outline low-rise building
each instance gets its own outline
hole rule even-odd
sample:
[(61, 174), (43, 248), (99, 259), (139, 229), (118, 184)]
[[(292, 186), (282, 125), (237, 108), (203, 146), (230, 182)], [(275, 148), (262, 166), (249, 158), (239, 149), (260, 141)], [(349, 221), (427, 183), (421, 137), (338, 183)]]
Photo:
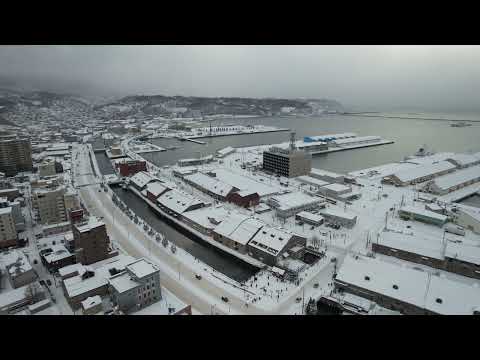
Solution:
[(388, 183), (392, 183), (399, 186), (404, 186), (411, 185), (428, 181), (438, 176), (444, 175), (455, 171), (456, 166), (451, 163), (447, 161), (439, 161), (432, 164), (421, 164), (409, 169), (401, 170), (383, 178), (383, 182)]
[(181, 217), (183, 213), (204, 207), (210, 205), (210, 204), (189, 194), (174, 189), (163, 194), (157, 200), (158, 206), (163, 210), (175, 217)]
[(312, 168), (310, 173), (310, 177), (316, 178), (323, 181), (330, 183), (340, 183), (340, 184), (344, 182), (344, 175), (321, 169), (316, 168)]
[(117, 162), (115, 165), (119, 172), (121, 176), (125, 177), (134, 175), (139, 172), (143, 171), (147, 171), (146, 161), (136, 160), (124, 160), (121, 162)]
[(469, 154), (454, 154), (449, 157), (445, 160), (450, 162), (453, 164), (458, 168), (465, 168), (476, 165), (480, 164), (480, 158), (476, 156)]
[(111, 293), (113, 302), (117, 307), (124, 312), (128, 312), (134, 310), (139, 310), (158, 301), (162, 298), (159, 269), (155, 265), (144, 259), (140, 259), (124, 267), (125, 271), (109, 278), (109, 286)]
[(183, 180), (188, 184), (216, 199), (220, 201), (226, 201), (229, 196), (234, 192), (240, 190), (232, 186), (217, 179), (213, 176), (206, 175), (202, 173), (198, 172), (197, 173), (183, 177)]
[(290, 178), (309, 174), (311, 170), (311, 161), (312, 155), (309, 153), (302, 150), (297, 150), (293, 148), (285, 149), (278, 147), (273, 147), (263, 152), (263, 170), (267, 172), (273, 173)]
[(309, 212), (305, 211), (299, 212), (301, 213), (296, 214), (295, 219), (302, 222), (316, 226), (318, 226), (324, 223), (324, 219), (323, 216)]
[(57, 223), (49, 225), (44, 225), (42, 229), (43, 235), (45, 237), (52, 235), (54, 235), (71, 231), (71, 222), (67, 221), (65, 222)]
[(480, 209), (475, 207), (468, 206), (461, 204), (463, 205), (457, 205), (455, 214), (455, 220), (457, 224), (462, 226), (472, 231), (477, 234), (480, 234)]
[(299, 246), (305, 247), (306, 243), (306, 238), (300, 236), (283, 230), (272, 227), (269, 225), (264, 225), (253, 237), (247, 244), (248, 252), (249, 255), (266, 264), (272, 266), (276, 265), (278, 259), (286, 252), (293, 247), (298, 245)]
[(448, 218), (447, 216), (431, 211), (424, 209), (411, 206), (404, 206), (398, 210), (398, 214), (402, 219), (409, 220), (415, 220), (431, 224), (438, 226), (443, 226), (446, 222)]
[(232, 192), (229, 196), (227, 200), (227, 201), (235, 204), (238, 206), (248, 208), (258, 205), (260, 201), (260, 197), (258, 193), (255, 191), (245, 190), (240, 191)]
[(468, 315), (479, 314), (480, 294), (480, 288), (421, 271), (372, 258), (357, 256), (347, 256), (334, 280), (336, 291), (354, 294), (372, 301), (388, 309), (395, 310), (407, 315), (423, 315), (427, 314), (450, 315)]
[(299, 212), (323, 207), (325, 206), (325, 202), (321, 199), (317, 197), (313, 197), (302, 192), (298, 191), (299, 192), (295, 192), (279, 195), (275, 195), (268, 199), (267, 203), (276, 210), (276, 215), (281, 218), (287, 218), (293, 216)]
[(346, 211), (342, 211), (330, 208), (327, 208), (320, 211), (320, 213), (324, 218), (327, 222), (344, 226), (348, 228), (352, 228), (356, 223), (358, 217), (354, 214)]
[(94, 295), (96, 296), (89, 297), (81, 302), (82, 311), (83, 315), (92, 315), (97, 314), (103, 311), (103, 305), (101, 297), (98, 295)]
[(76, 258), (74, 254), (70, 253), (64, 245), (60, 244), (56, 244), (48, 247), (42, 250), (41, 259), (42, 257), (42, 262), (49, 271), (53, 273), (59, 270), (60, 268), (76, 263)]
[(159, 182), (151, 182), (146, 185), (146, 189), (142, 191), (142, 194), (148, 198), (151, 201), (155, 203), (160, 196), (171, 189), (164, 184), (163, 184)]
[(231, 248), (244, 254), (247, 254), (247, 244), (258, 232), (264, 225), (264, 223), (258, 220), (239, 213), (230, 213), (213, 231), (213, 239)]
[(33, 282), (37, 279), (37, 276), (31, 265), (29, 261), (23, 252), (16, 250), (13, 250), (2, 253), (0, 258), (0, 262), (5, 269), (10, 285), (15, 289), (29, 284)]
[(434, 194), (443, 195), (448, 193), (462, 188), (480, 181), (480, 166), (474, 166), (459, 170), (454, 173), (442, 176), (437, 178), (427, 185), (427, 189)]
[(143, 191), (149, 183), (154, 182), (159, 182), (160, 180), (153, 175), (145, 171), (140, 171), (131, 177), (129, 183), (131, 185), (137, 190), (139, 191)]

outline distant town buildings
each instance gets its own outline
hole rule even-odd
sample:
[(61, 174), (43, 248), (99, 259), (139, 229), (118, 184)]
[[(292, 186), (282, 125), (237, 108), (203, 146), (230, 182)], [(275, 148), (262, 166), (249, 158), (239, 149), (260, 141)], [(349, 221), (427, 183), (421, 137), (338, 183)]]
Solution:
[(26, 139), (6, 137), (8, 138), (0, 138), (0, 171), (4, 172), (8, 176), (13, 176), (22, 171), (33, 171), (32, 152), (30, 140)]

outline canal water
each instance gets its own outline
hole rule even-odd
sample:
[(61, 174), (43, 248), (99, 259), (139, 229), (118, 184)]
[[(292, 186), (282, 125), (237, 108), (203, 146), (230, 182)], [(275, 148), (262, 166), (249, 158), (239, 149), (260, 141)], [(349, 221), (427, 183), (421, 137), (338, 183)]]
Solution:
[(163, 222), (153, 210), (143, 201), (131, 191), (125, 190), (118, 186), (112, 186), (112, 189), (127, 206), (155, 230), (165, 235), (165, 237), (194, 256), (218, 271), (237, 281), (242, 282), (254, 275), (258, 269), (230, 255), (226, 254), (215, 247), (200, 240), (193, 240), (189, 237)]

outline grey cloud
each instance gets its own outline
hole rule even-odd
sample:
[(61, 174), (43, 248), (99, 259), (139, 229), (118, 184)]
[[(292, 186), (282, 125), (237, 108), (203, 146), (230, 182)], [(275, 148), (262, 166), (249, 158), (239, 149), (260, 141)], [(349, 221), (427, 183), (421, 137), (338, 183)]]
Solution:
[(136, 93), (150, 94), (157, 93), (173, 95), (311, 98), (334, 98), (347, 105), (371, 109), (412, 108), (435, 110), (461, 109), (476, 110), (480, 108), (477, 95), (480, 91), (480, 47), (475, 46), (233, 46), (1, 46), (0, 51), (0, 77), (12, 77), (48, 90), (87, 93), (121, 95)]

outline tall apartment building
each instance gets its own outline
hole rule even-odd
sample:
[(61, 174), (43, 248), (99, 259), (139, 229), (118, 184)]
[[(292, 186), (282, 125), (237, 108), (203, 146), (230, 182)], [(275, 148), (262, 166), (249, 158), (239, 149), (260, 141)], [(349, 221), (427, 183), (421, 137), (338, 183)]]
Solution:
[(32, 194), (32, 204), (34, 209), (37, 213), (37, 220), (42, 224), (53, 224), (67, 221), (67, 217), (64, 199), (65, 192), (65, 188), (61, 186), (53, 188), (41, 188), (33, 189)]
[(277, 147), (271, 147), (270, 149), (263, 152), (263, 169), (268, 172), (275, 173), (282, 176), (290, 178), (309, 174), (311, 170), (311, 162), (312, 156), (310, 153), (297, 149), (295, 143), (295, 133), (291, 132), (290, 145), (288, 149)]
[(6, 207), (4, 208), (0, 208), (0, 248), (4, 248), (12, 246), (16, 246), (18, 243), (18, 238), (16, 229), (15, 224), (12, 213), (12, 207)]
[(106, 230), (105, 224), (93, 217), (91, 217), (86, 221), (73, 224), (72, 228), (73, 232), (75, 253), (78, 262), (84, 265), (88, 265), (108, 258), (110, 250), (110, 240)]
[(31, 142), (27, 139), (15, 138), (0, 138), (0, 171), (3, 172), (8, 176), (13, 176), (22, 171), (32, 171), (33, 169)]

